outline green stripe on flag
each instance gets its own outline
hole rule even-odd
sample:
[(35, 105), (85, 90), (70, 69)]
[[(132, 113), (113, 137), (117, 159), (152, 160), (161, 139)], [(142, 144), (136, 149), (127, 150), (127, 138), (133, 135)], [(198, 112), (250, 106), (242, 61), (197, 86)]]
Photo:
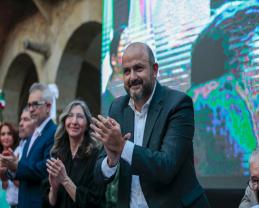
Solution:
[(5, 103), (4, 94), (2, 90), (0, 88), (0, 109), (3, 109), (5, 107)]

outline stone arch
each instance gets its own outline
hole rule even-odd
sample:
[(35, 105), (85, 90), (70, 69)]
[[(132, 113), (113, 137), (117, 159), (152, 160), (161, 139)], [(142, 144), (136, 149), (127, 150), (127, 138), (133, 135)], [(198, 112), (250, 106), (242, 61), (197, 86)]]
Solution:
[(100, 78), (99, 74), (101, 55), (101, 24), (96, 22), (87, 22), (78, 27), (72, 34), (67, 43), (61, 58), (57, 72), (56, 83), (60, 91), (59, 94), (59, 98), (57, 102), (57, 110), (59, 114), (69, 102), (75, 98), (80, 98), (86, 101), (90, 108), (93, 113), (96, 114), (100, 112)]
[(7, 73), (3, 87), (3, 90), (5, 94), (6, 106), (3, 112), (3, 116), (4, 120), (9, 121), (13, 123), (18, 123), (20, 114), (22, 110), (25, 106), (27, 102), (29, 89), (32, 83), (38, 82), (38, 77), (35, 65), (33, 61), (29, 55), (22, 53), (17, 56), (11, 63)]

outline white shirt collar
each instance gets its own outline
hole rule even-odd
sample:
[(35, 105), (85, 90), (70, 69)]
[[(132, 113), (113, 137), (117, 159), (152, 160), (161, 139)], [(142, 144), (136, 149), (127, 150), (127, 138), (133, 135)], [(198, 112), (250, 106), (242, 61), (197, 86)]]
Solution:
[(40, 124), (41, 125), (34, 130), (38, 132), (38, 135), (41, 135), (42, 131), (46, 125), (51, 119), (51, 117), (48, 117)]

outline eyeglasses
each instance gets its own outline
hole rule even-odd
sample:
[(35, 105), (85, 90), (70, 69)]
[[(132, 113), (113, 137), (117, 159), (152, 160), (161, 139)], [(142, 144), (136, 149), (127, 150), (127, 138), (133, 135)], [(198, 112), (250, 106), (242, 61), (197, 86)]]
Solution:
[(258, 189), (259, 181), (258, 179), (253, 179), (251, 177), (247, 183), (249, 186), (251, 190), (257, 190)]
[(45, 104), (47, 102), (43, 101), (34, 101), (30, 103), (27, 103), (27, 106), (30, 110), (30, 108), (37, 109), (41, 106)]

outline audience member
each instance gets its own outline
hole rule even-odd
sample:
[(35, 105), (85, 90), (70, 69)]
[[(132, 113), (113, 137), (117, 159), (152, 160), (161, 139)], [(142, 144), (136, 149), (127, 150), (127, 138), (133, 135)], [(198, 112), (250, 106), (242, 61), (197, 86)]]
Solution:
[[(6, 155), (6, 156), (10, 155), (13, 150), (15, 149), (18, 144), (19, 140), (17, 131), (11, 124), (7, 122), (3, 122), (0, 126), (0, 149), (1, 155)], [(6, 192), (6, 200), (10, 207), (13, 208), (17, 206), (18, 202), (18, 188), (19, 184), (17, 180), (10, 180), (6, 177), (3, 175), (5, 175), (5, 171), (3, 171), (1, 175), (2, 175), (1, 180), (2, 178), (2, 188), (7, 191)]]
[(19, 128), (19, 135), (20, 141), (18, 146), (15, 151), (16, 152), (17, 152), (19, 156), (19, 160), (21, 158), (24, 146), (27, 139), (31, 137), (36, 127), (36, 123), (34, 119), (31, 118), (30, 113), (28, 107), (25, 107), (20, 117)]
[(56, 126), (53, 122), (50, 117), (50, 112), (52, 100), (52, 96), (50, 91), (47, 85), (42, 84), (38, 83), (34, 83), (31, 87), (29, 92), (28, 107), (31, 117), (35, 120), (36, 128), (32, 136), (29, 138), (24, 147), (21, 159), (20, 160), (13, 154), (10, 156), (1, 156), (1, 162), (12, 172), (14, 177), (20, 181), (19, 194), (18, 202), (19, 200), (18, 208), (38, 208), (42, 206), (42, 201), (41, 184), (43, 179), (47, 177), (48, 173), (47, 172), (46, 162), (49, 157), (49, 153), (54, 141), (54, 134), (56, 130)]
[(48, 180), (50, 187), (48, 186), (44, 207), (55, 207), (60, 208), (67, 207), (72, 208), (87, 207), (92, 208), (97, 207), (101, 207), (102, 200), (104, 200), (105, 186), (97, 186), (94, 182), (93, 177), (93, 173), (96, 160), (97, 159), (99, 150), (97, 141), (90, 136), (90, 130), (89, 126), (92, 121), (90, 112), (87, 106), (83, 101), (76, 100), (68, 104), (59, 118), (59, 125), (56, 132), (54, 145), (51, 152), (52, 159), (47, 160), (47, 165), (49, 176)]
[(248, 185), (246, 189), (244, 197), (243, 197), (239, 206), (239, 208), (247, 208), (256, 207), (256, 205), (259, 205), (259, 148), (258, 148), (251, 154), (249, 162), (250, 166), (250, 178), (248, 182)]

